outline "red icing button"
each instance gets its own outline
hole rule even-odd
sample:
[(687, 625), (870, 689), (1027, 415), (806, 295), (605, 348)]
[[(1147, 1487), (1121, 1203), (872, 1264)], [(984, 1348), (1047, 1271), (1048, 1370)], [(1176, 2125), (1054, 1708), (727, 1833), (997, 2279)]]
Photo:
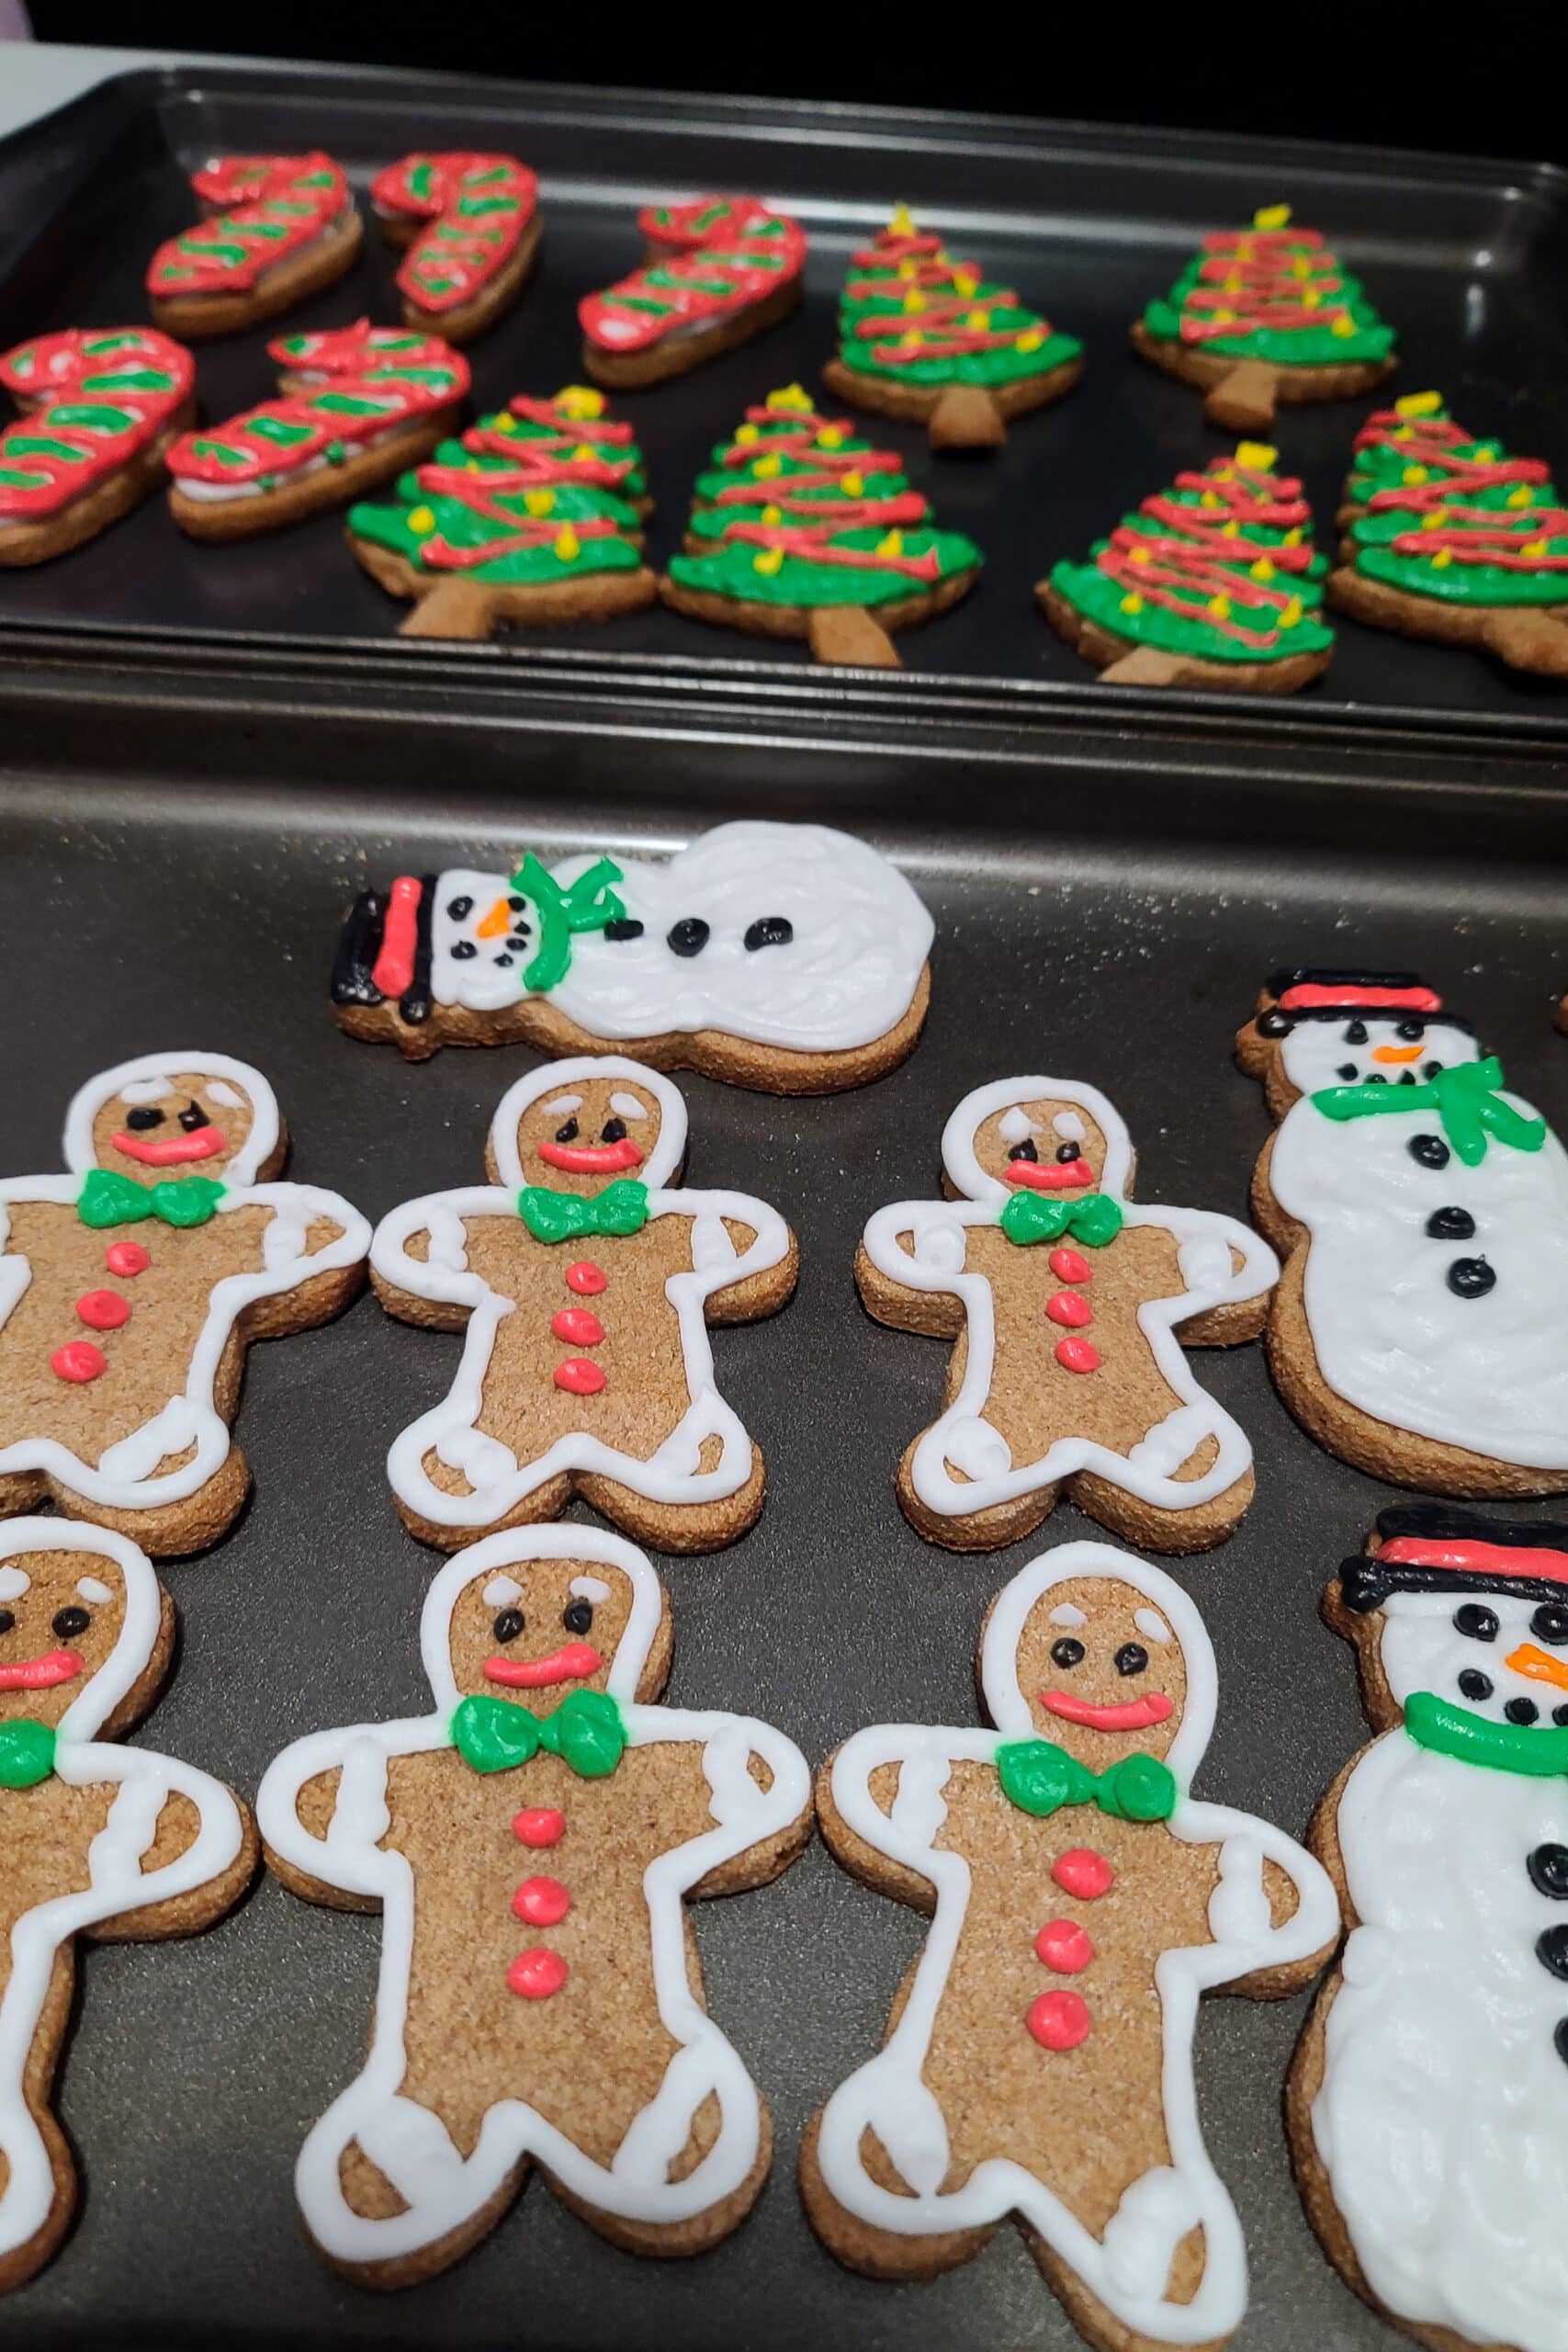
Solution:
[(575, 1395), (591, 1396), (602, 1390), (605, 1385), (605, 1374), (600, 1367), (586, 1359), (571, 1357), (555, 1367), (553, 1377), (557, 1386)]
[(525, 1808), (514, 1815), (512, 1826), (514, 1833), (522, 1843), (532, 1849), (549, 1848), (558, 1844), (565, 1829), (565, 1815), (556, 1808)]
[(1073, 1329), (1079, 1329), (1093, 1321), (1092, 1310), (1085, 1300), (1069, 1291), (1056, 1293), (1046, 1304), (1045, 1314), (1056, 1324)]
[(520, 1919), (537, 1927), (549, 1927), (558, 1923), (571, 1907), (570, 1897), (565, 1886), (552, 1876), (532, 1876), (517, 1887), (513, 1899), (513, 1910)]
[(74, 1340), (62, 1345), (50, 1358), (51, 1368), (58, 1377), (70, 1383), (86, 1384), (102, 1375), (107, 1369), (107, 1358), (96, 1345), (87, 1340)]
[(80, 1320), (93, 1329), (108, 1330), (118, 1329), (130, 1320), (131, 1311), (130, 1303), (116, 1293), (102, 1288), (84, 1294), (75, 1303), (75, 1311)]
[(570, 1344), (582, 1347), (597, 1346), (604, 1340), (604, 1329), (598, 1317), (590, 1309), (583, 1307), (568, 1307), (558, 1311), (552, 1317), (550, 1329), (554, 1336)]
[(1066, 1370), (1079, 1374), (1089, 1374), (1100, 1368), (1101, 1362), (1099, 1352), (1090, 1341), (1078, 1336), (1060, 1340), (1053, 1350), (1055, 1359)]
[(547, 1947), (539, 1946), (520, 1953), (508, 1969), (507, 1983), (514, 1993), (526, 1999), (545, 1999), (558, 1993), (569, 1975), (568, 1964), (560, 1955)]
[(568, 1287), (579, 1296), (592, 1296), (603, 1293), (607, 1286), (607, 1278), (600, 1267), (592, 1261), (578, 1261), (567, 1268), (565, 1278)]
[(1074, 1849), (1063, 1853), (1053, 1865), (1051, 1877), (1065, 1892), (1081, 1900), (1093, 1900), (1104, 1895), (1114, 1883), (1115, 1871), (1104, 1857), (1089, 1849)]
[(1030, 2035), (1043, 2047), (1054, 2052), (1066, 2052), (1084, 2042), (1091, 2030), (1091, 2018), (1085, 2001), (1074, 1992), (1052, 1991), (1039, 1995), (1027, 2010), (1025, 2023)]
[(109, 1245), (105, 1253), (105, 1264), (108, 1272), (122, 1278), (134, 1277), (145, 1271), (152, 1262), (149, 1251), (140, 1243), (125, 1240)]
[(1044, 1965), (1061, 1973), (1077, 1973), (1089, 1965), (1094, 1955), (1094, 1946), (1087, 1931), (1076, 1922), (1061, 1918), (1048, 1923), (1039, 1930), (1034, 1939), (1034, 1951)]
[(1047, 1262), (1053, 1273), (1063, 1283), (1082, 1283), (1092, 1279), (1092, 1267), (1082, 1254), (1067, 1247), (1058, 1247), (1050, 1251)]

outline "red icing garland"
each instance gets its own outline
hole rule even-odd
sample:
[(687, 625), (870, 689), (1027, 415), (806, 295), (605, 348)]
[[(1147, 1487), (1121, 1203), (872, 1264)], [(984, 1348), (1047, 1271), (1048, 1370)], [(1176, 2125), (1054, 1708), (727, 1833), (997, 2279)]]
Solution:
[[(772, 297), (801, 273), (807, 252), (807, 239), (797, 221), (752, 198), (721, 198), (709, 197), (670, 209), (646, 207), (638, 215), (638, 229), (649, 244), (665, 249), (659, 257), (609, 288), (583, 298), (578, 314), (586, 337), (604, 350), (622, 354), (647, 350), (677, 330), (728, 317)], [(659, 283), (650, 282), (649, 271), (658, 271)]]
[[(1096, 559), (1098, 568), (1131, 592), (1185, 617), (1201, 620), (1254, 650), (1272, 650), (1280, 635), (1275, 616), (1290, 603), (1292, 590), (1249, 578), (1246, 563), (1265, 558), (1279, 572), (1305, 572), (1312, 560), (1311, 546), (1260, 545), (1224, 532), (1227, 522), (1297, 528), (1311, 517), (1298, 481), (1243, 468), (1232, 458), (1213, 460), (1209, 472), (1179, 474), (1176, 486), (1199, 490), (1222, 501), (1218, 510), (1183, 506), (1165, 492), (1145, 502), (1139, 511), (1156, 520), (1180, 520), (1180, 535), (1147, 534), (1119, 524)], [(1258, 627), (1210, 609), (1214, 597), (1244, 608)]]
[[(1186, 295), (1179, 322), (1180, 340), (1190, 343), (1253, 334), (1267, 329), (1291, 331), (1330, 322), (1333, 310), (1305, 309), (1301, 296), (1307, 288), (1325, 298), (1342, 291), (1337, 259), (1325, 248), (1320, 232), (1288, 228), (1276, 231), (1218, 232), (1204, 237), (1201, 250), (1209, 258), (1201, 263), (1198, 280)], [(1322, 266), (1305, 272), (1278, 266), (1285, 254), (1300, 255), (1303, 247), (1320, 256)], [(1211, 314), (1217, 310), (1230, 314), (1222, 320)]]
[[(149, 326), (119, 330), (67, 330), (16, 346), (0, 357), (0, 380), (28, 412), (0, 436), (0, 472), (16, 472), (35, 479), (20, 481), (0, 479), (0, 515), (35, 522), (61, 510), (145, 449), (191, 393), (195, 363), (186, 347)], [(150, 376), (159, 380), (119, 389), (118, 377)], [(54, 451), (23, 446), (42, 436), (60, 445)], [(71, 422), (56, 423), (51, 411), (70, 404)]]

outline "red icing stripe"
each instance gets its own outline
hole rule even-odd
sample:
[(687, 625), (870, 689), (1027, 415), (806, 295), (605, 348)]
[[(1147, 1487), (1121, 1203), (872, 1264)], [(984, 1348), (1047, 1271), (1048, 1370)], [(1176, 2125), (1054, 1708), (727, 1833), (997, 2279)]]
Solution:
[(423, 887), (418, 876), (401, 876), (391, 885), (385, 920), (381, 947), (372, 970), (372, 981), (383, 997), (400, 997), (411, 985), (417, 942), (417, 919)]
[(578, 306), (584, 335), (600, 349), (619, 354), (647, 350), (675, 331), (735, 315), (772, 297), (801, 274), (807, 243), (797, 222), (752, 198), (706, 198), (671, 208), (644, 208), (637, 226), (657, 257), (610, 288), (590, 294)]
[(1344, 985), (1333, 986), (1316, 983), (1301, 983), (1287, 989), (1278, 1001), (1281, 1011), (1343, 1005), (1347, 1008), (1391, 1009), (1427, 1012), (1440, 1012), (1442, 1001), (1436, 992), (1421, 985), (1402, 989)]
[(1394, 1565), (1447, 1569), (1483, 1576), (1546, 1578), (1568, 1583), (1568, 1553), (1540, 1547), (1517, 1547), (1472, 1539), (1438, 1540), (1406, 1537), (1392, 1539), (1381, 1545), (1375, 1556), (1379, 1562)]

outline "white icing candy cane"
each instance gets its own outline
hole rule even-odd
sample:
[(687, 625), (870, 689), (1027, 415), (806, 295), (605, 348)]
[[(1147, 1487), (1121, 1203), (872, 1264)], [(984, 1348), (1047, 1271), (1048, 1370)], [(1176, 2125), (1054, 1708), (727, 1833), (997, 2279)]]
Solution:
[[(207, 1315), (187, 1363), (169, 1366), (172, 1393), (138, 1429), (108, 1446), (96, 1463), (85, 1463), (59, 1440), (0, 1422), (0, 1475), (39, 1472), (60, 1481), (88, 1503), (119, 1510), (149, 1510), (189, 1498), (215, 1476), (230, 1455), (230, 1427), (214, 1405), (214, 1389), (228, 1340), (247, 1308), (263, 1298), (291, 1291), (311, 1276), (360, 1262), (371, 1238), (367, 1221), (337, 1193), (315, 1186), (253, 1181), (276, 1148), (282, 1126), (276, 1097), (259, 1070), (223, 1055), (197, 1051), (140, 1056), (86, 1081), (70, 1103), (63, 1136), (68, 1175), (0, 1179), (0, 1332), (33, 1278), (28, 1260), (9, 1248), (11, 1205), (44, 1202), (73, 1206), (85, 1178), (97, 1164), (93, 1125), (101, 1108), (117, 1096), (132, 1105), (147, 1105), (169, 1092), (167, 1080), (188, 1074), (241, 1089), (252, 1106), (252, 1124), (243, 1146), (225, 1166), (218, 1216), (252, 1207), (267, 1213), (263, 1269), (225, 1276), (212, 1286)], [(306, 1242), (309, 1225), (319, 1217), (342, 1228), (333, 1238), (312, 1252)], [(158, 1476), (157, 1464), (189, 1449), (189, 1458)]]
[[(809, 1773), (803, 1756), (781, 1733), (749, 1717), (638, 1704), (633, 1697), (660, 1618), (660, 1583), (643, 1555), (618, 1536), (576, 1524), (503, 1532), (460, 1553), (433, 1582), (422, 1614), (421, 1650), (435, 1703), (431, 1715), (309, 1736), (286, 1750), (265, 1773), (256, 1804), (267, 1848), (306, 1876), (381, 1902), (383, 1925), (374, 2035), (364, 2069), (311, 2129), (298, 2163), (295, 2185), (307, 2225), (326, 2254), (341, 2261), (366, 2265), (419, 2252), (465, 2224), (494, 2196), (523, 2156), (535, 2156), (569, 2194), (618, 2218), (664, 2225), (688, 2221), (731, 2195), (749, 2177), (760, 2145), (761, 2105), (741, 2059), (691, 1989), (682, 1896), (720, 1864), (789, 1826), (809, 1804)], [(444, 1747), (459, 1693), (450, 1661), (449, 1631), (454, 1604), (467, 1587), (544, 1558), (603, 1562), (630, 1580), (634, 1603), (607, 1678), (608, 1693), (620, 1702), (629, 1748), (671, 1742), (699, 1746), (716, 1826), (655, 1858), (644, 1874), (658, 2013), (676, 2048), (654, 2098), (636, 2116), (609, 2166), (597, 2164), (525, 2100), (505, 2098), (489, 2109), (471, 2155), (463, 2159), (436, 2114), (400, 2096), (415, 1918), (414, 1877), (403, 1855), (378, 1846), (389, 1826), (385, 1791), (388, 1759)], [(342, 2191), (340, 2157), (355, 2142), (406, 2199), (405, 2212), (378, 2220), (355, 2213)], [(306, 1781), (342, 1766), (335, 1812), (324, 1841), (305, 1831), (297, 1799)], [(668, 2178), (670, 2163), (686, 2147), (697, 2111), (711, 2095), (719, 2108), (716, 2137), (698, 2165), (679, 2181)], [(765, 1793), (749, 1770), (756, 1756), (770, 1774)]]
[[(86, 1552), (111, 1563), (123, 1581), (123, 1616), (114, 1648), (62, 1713), (56, 1729), (53, 1770), (69, 1787), (118, 1787), (105, 1826), (91, 1842), (86, 1887), (40, 1903), (19, 1917), (11, 1934), (11, 1970), (0, 2005), (0, 2152), (8, 2168), (0, 2197), (0, 2258), (27, 2245), (47, 2222), (59, 2196), (51, 2153), (28, 2102), (24, 2083), (58, 1954), (74, 1936), (98, 1922), (191, 1894), (228, 1871), (241, 1851), (244, 1833), (240, 1811), (228, 1789), (203, 1772), (148, 1750), (96, 1742), (94, 1736), (147, 1668), (159, 1635), (161, 1603), (152, 1566), (134, 1543), (105, 1530), (52, 1517), (13, 1519), (0, 1532), (0, 1555), (8, 1565), (39, 1552)], [(141, 1867), (164, 1807), (175, 1795), (186, 1798), (197, 1815), (197, 1834), (177, 1858), (152, 1871)], [(25, 1570), (0, 1566), (0, 1590), (18, 1599)], [(106, 1603), (113, 1594), (96, 1579)]]
[[(1203, 2344), (1230, 2333), (1246, 2309), (1246, 2259), (1238, 2217), (1205, 2149), (1197, 2108), (1190, 2045), (1202, 1991), (1313, 1954), (1335, 1936), (1339, 1911), (1332, 1883), (1313, 1858), (1273, 1826), (1243, 1812), (1193, 1801), (1187, 1790), (1210, 1738), (1218, 1691), (1212, 1645), (1195, 1605), (1169, 1576), (1106, 1544), (1077, 1541), (1033, 1560), (1002, 1589), (987, 1623), (982, 1651), (982, 1689), (996, 1731), (908, 1725), (878, 1725), (853, 1736), (834, 1762), (831, 1787), (838, 1812), (860, 1840), (935, 1886), (936, 1908), (904, 2007), (881, 2051), (835, 2091), (822, 2115), (818, 2158), (822, 2181), (840, 2206), (878, 2230), (911, 2238), (976, 2229), (1016, 2214), (1043, 2238), (1126, 2329), (1161, 2343)], [(955, 1763), (993, 1761), (1000, 1742), (1039, 1736), (1018, 1679), (1018, 1641), (1032, 1609), (1057, 1583), (1098, 1576), (1132, 1587), (1156, 1604), (1183, 1653), (1187, 1679), (1181, 1722), (1165, 1758), (1179, 1792), (1168, 1828), (1186, 1844), (1220, 1846), (1220, 1881), (1210, 1906), (1210, 1943), (1164, 1951), (1154, 1973), (1162, 2010), (1164, 2056), (1158, 2089), (1171, 2160), (1131, 2184), (1100, 2240), (1031, 2172), (1009, 2157), (980, 2162), (959, 2188), (943, 2192), (950, 2146), (940, 2106), (921, 2077), (969, 1906), (971, 1872), (964, 1855), (934, 1844), (947, 1815), (942, 1791)], [(1203, 2276), (1190, 2301), (1173, 2301), (1165, 2292), (1173, 2254), (1191, 2229), (1203, 2230)], [(1300, 1898), (1289, 1920), (1273, 1928), (1260, 1878), (1265, 1857), (1289, 1876)], [(861, 2143), (868, 2130), (883, 2144), (913, 2195), (880, 2186), (864, 2165)], [(900, 1769), (890, 1815), (872, 1796), (872, 1777), (889, 1764)]]

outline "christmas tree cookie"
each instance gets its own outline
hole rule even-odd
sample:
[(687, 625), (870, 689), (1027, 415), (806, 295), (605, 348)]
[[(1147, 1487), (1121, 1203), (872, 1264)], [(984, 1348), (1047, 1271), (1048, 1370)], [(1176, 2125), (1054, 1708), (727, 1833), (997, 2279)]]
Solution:
[(933, 528), (928, 503), (901, 473), (897, 455), (856, 438), (850, 422), (821, 417), (797, 384), (749, 409), (732, 441), (714, 448), (712, 469), (698, 477), (684, 554), (672, 558), (660, 590), (667, 605), (698, 617), (763, 635), (807, 638), (818, 660), (886, 667), (899, 666), (890, 633), (945, 610), (968, 591), (984, 559), (967, 537)]
[(902, 204), (871, 245), (854, 252), (840, 304), (840, 353), (823, 370), (829, 390), (863, 408), (927, 423), (932, 447), (997, 447), (1006, 438), (1006, 419), (1048, 403), (1070, 389), (1082, 371), (1082, 345), (1022, 303), (1014, 289), (987, 278), (977, 264), (951, 259), (939, 237), (919, 232)]
[(643, 459), (628, 424), (608, 418), (604, 395), (590, 387), (568, 386), (548, 401), (520, 396), (398, 480), (396, 504), (360, 503), (348, 514), (348, 543), (363, 567), (391, 594), (416, 601), (400, 632), (414, 637), (485, 638), (498, 622), (549, 624), (606, 617), (655, 601), (657, 582), (641, 560), (641, 523), (651, 508)]
[(1132, 330), (1134, 347), (1161, 368), (1205, 389), (1205, 414), (1215, 424), (1233, 431), (1261, 432), (1272, 422), (1278, 403), (1351, 397), (1371, 389), (1394, 368), (1393, 334), (1316, 231), (1292, 226), (1289, 206), (1258, 209), (1248, 230), (1211, 233), (1165, 298), (1153, 300)]
[(1426, 391), (1374, 416), (1358, 438), (1342, 519), (1349, 527), (1327, 590), (1332, 605), (1375, 627), (1489, 650), (1515, 668), (1550, 676), (1568, 677), (1568, 517), (1543, 460), (1509, 456), (1500, 440), (1475, 440), (1446, 413), (1438, 394)]
[(1322, 673), (1330, 659), (1334, 635), (1322, 617), (1324, 560), (1312, 549), (1311, 511), (1296, 478), (1276, 474), (1277, 451), (1265, 445), (1242, 442), (1233, 457), (1216, 458), (1203, 472), (1187, 471), (1122, 520), (1083, 564), (1063, 560), (1036, 588), (1036, 599), (1053, 625), (1111, 682), (1292, 692)]

